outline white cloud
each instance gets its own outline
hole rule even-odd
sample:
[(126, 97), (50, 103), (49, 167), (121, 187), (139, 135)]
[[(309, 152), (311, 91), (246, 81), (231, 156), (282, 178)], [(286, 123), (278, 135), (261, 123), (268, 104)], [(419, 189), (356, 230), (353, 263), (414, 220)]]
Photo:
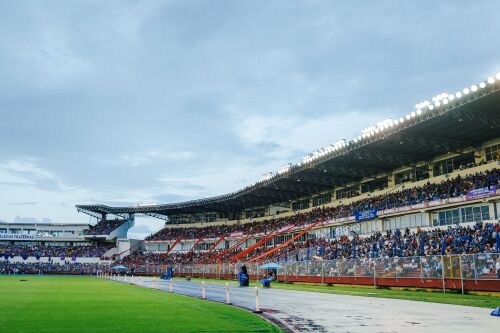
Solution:
[(196, 155), (190, 151), (171, 151), (167, 149), (151, 149), (141, 154), (125, 154), (120, 157), (126, 162), (135, 167), (159, 161), (167, 161), (169, 160), (174, 161), (187, 160), (192, 158)]
[(268, 152), (268, 156), (272, 155), (276, 158), (282, 159), (296, 157), (297, 153), (306, 154), (341, 139), (351, 140), (358, 136), (363, 128), (373, 124), (380, 120), (388, 117), (394, 111), (388, 110), (378, 110), (369, 114), (356, 111), (349, 111), (316, 117), (299, 117), (295, 116), (287, 117), (269, 116), (245, 116), (238, 124), (234, 131), (246, 145), (252, 146), (265, 145), (272, 145), (277, 147)]

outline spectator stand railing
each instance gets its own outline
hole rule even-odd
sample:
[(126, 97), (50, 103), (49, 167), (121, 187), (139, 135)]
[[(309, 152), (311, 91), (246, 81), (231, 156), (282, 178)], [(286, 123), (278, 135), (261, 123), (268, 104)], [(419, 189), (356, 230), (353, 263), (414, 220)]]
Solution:
[[(376, 286), (393, 287), (440, 288), (444, 291), (451, 289), (466, 291), (480, 290), (489, 291), (500, 291), (500, 274), (496, 267), (500, 257), (499, 253), (484, 253), (480, 254), (440, 256), (402, 257), (344, 259), (330, 260), (314, 260), (279, 262), (283, 268), (277, 271), (278, 281), (289, 283), (298, 282), (306, 282), (328, 284), (372, 285)], [(204, 278), (227, 279), (235, 279), (238, 271), (245, 264), (252, 280), (259, 280), (266, 271), (258, 269), (264, 262), (251, 262), (249, 263), (194, 264), (174, 264), (174, 272), (175, 276), (187, 276)]]

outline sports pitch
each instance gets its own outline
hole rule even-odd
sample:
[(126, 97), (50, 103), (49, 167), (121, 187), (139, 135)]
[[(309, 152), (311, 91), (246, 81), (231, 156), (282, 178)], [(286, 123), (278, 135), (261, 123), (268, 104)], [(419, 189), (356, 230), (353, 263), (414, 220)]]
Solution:
[(279, 332), (279, 329), (252, 313), (237, 308), (154, 290), (106, 280), (86, 277), (42, 276), (0, 276), (0, 333), (32, 332), (75, 333), (79, 332), (134, 333), (161, 332)]

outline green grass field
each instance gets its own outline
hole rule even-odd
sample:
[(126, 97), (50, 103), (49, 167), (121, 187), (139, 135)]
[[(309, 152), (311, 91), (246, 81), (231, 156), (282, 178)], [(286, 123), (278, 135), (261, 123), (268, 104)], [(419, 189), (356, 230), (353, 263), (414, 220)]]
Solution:
[[(500, 306), (500, 297), (496, 296), (465, 294), (454, 292), (443, 293), (442, 290), (429, 291), (425, 290), (405, 290), (383, 289), (367, 287), (345, 286), (335, 286), (300, 284), (273, 283), (271, 288), (282, 289), (295, 290), (347, 295), (373, 297), (419, 301), (460, 305), (481, 307), (493, 309)], [(226, 280), (208, 279), (203, 279), (207, 282), (220, 283), (226, 283)], [(252, 280), (251, 285), (256, 286), (256, 282)], [(193, 281), (201, 281), (202, 279), (197, 278)], [(237, 285), (235, 281), (230, 284)], [(182, 280), (181, 277), (176, 279)]]
[(30, 332), (73, 333), (83, 332), (130, 333), (167, 332), (279, 332), (280, 330), (252, 313), (237, 308), (154, 290), (106, 280), (86, 277), (40, 276), (0, 276), (0, 333)]

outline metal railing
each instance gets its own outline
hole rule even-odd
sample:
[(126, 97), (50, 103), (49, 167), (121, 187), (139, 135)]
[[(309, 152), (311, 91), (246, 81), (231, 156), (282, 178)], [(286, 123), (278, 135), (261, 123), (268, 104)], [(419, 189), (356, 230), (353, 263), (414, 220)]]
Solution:
[[(278, 262), (282, 268), (277, 270), (279, 280), (286, 281), (288, 277), (314, 277), (328, 278), (333, 277), (384, 278), (407, 279), (405, 278), (430, 279), (492, 280), (500, 280), (496, 262), (500, 262), (500, 253), (485, 253), (484, 254), (431, 256), (413, 257), (398, 257), (325, 260), (313, 260)], [(252, 262), (247, 263), (187, 264), (174, 264), (173, 268), (176, 275), (187, 275), (203, 277), (224, 278), (231, 276), (236, 276), (241, 266), (246, 265), (249, 275), (261, 277), (264, 272), (258, 268), (265, 262)], [(129, 269), (134, 268), (136, 274), (159, 274), (165, 271), (167, 265), (145, 265), (141, 266), (129, 266)]]

